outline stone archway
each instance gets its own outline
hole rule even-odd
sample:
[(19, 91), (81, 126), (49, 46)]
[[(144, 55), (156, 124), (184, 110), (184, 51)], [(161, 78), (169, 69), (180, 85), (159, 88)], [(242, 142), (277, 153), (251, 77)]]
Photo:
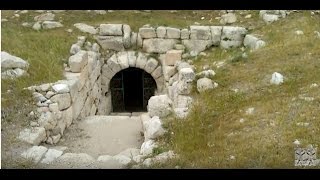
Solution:
[(111, 79), (110, 83), (110, 87), (112, 107), (112, 112), (134, 112), (147, 111), (147, 104), (149, 99), (154, 95), (156, 88), (156, 83), (152, 76), (145, 71), (138, 68), (130, 67), (120, 71)]
[[(126, 111), (126, 103), (118, 101), (120, 103), (119, 107), (112, 107), (116, 104), (112, 103), (112, 99), (115, 100), (116, 96), (114, 98), (115, 90), (112, 95), (112, 79), (120, 78), (116, 76), (124, 76), (120, 74), (128, 71), (135, 69), (140, 72), (145, 72), (146, 76), (148, 76), (153, 79), (156, 87), (153, 89), (155, 90), (152, 95), (162, 94), (165, 90), (165, 83), (161, 63), (153, 57), (149, 57), (145, 54), (140, 52), (130, 51), (123, 51), (114, 54), (106, 61), (102, 67), (101, 72), (101, 83), (102, 93), (105, 98), (106, 103), (109, 104), (108, 109), (106, 114), (108, 114), (112, 111), (116, 111), (120, 112), (122, 111)], [(137, 105), (141, 107), (137, 111), (146, 110), (147, 102), (151, 96), (149, 97), (142, 97), (143, 101), (141, 102), (143, 106)], [(124, 94), (118, 96), (122, 96), (122, 100), (125, 100)], [(122, 86), (117, 85), (121, 88), (124, 88), (123, 84)], [(132, 107), (129, 111), (134, 111)], [(123, 94), (123, 89), (121, 90)]]

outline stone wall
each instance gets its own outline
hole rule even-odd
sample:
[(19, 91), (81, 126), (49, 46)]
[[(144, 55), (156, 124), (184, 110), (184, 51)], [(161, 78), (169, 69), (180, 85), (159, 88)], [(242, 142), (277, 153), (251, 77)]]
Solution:
[[(127, 68), (134, 67), (142, 69), (151, 75), (154, 79), (157, 85), (157, 89), (154, 97), (149, 100), (148, 107), (148, 111), (158, 110), (162, 108), (165, 112), (148, 112), (151, 117), (156, 115), (162, 118), (163, 113), (167, 116), (172, 112), (179, 118), (184, 118), (188, 114), (193, 100), (190, 95), (192, 88), (192, 83), (195, 78), (194, 68), (182, 59), (187, 54), (190, 56), (196, 55), (212, 46), (219, 46), (223, 48), (229, 48), (242, 46), (247, 30), (241, 27), (219, 26), (192, 26), (188, 29), (181, 29), (169, 27), (159, 27), (155, 28), (147, 26), (140, 28), (138, 33), (132, 32), (130, 26), (125, 24), (101, 24), (97, 30), (97, 35), (93, 35), (97, 42), (92, 45), (84, 36), (78, 37), (78, 42), (72, 45), (70, 51), (70, 56), (66, 65), (64, 74), (65, 79), (52, 83), (29, 87), (32, 92), (37, 104), (36, 114), (39, 120), (30, 124), (31, 128), (23, 130), (19, 136), (20, 139), (34, 145), (38, 145), (42, 142), (53, 144), (57, 143), (62, 136), (65, 129), (69, 127), (74, 121), (83, 119), (84, 117), (96, 115), (108, 115), (112, 110), (111, 94), (109, 85), (112, 78), (116, 73)], [(141, 50), (139, 51), (132, 51), (133, 47)]]
[(170, 50), (179, 48), (177, 49), (186, 48), (187, 52), (194, 56), (207, 49), (212, 46), (219, 46), (227, 49), (229, 48), (242, 46), (244, 37), (247, 33), (246, 29), (242, 27), (226, 26), (192, 26), (182, 29), (170, 27), (165, 27), (161, 26), (157, 27), (144, 26), (139, 29), (138, 33), (132, 32), (130, 26), (123, 24), (101, 24), (98, 29), (99, 33), (95, 38), (102, 48), (118, 51), (123, 51), (123, 50), (137, 47), (148, 53), (156, 53), (163, 54)]
[[(38, 122), (31, 124), (31, 130), (25, 130), (20, 134), (20, 138), (32, 144), (36, 145), (41, 142), (44, 141), (49, 144), (53, 144), (57, 143), (63, 134), (65, 129), (71, 125), (73, 121), (89, 116), (99, 114), (105, 114), (111, 111), (111, 108), (107, 108), (104, 104), (108, 104), (106, 100), (108, 98), (102, 96), (101, 81), (101, 69), (102, 63), (97, 52), (89, 51), (84, 51), (82, 50), (74, 55), (70, 56), (69, 61), (70, 69), (64, 73), (66, 80), (60, 80), (54, 83), (44, 84), (38, 86), (34, 86), (27, 88), (33, 92), (33, 96), (37, 104), (37, 109), (36, 114), (38, 117)], [(35, 139), (26, 139), (23, 137), (30, 137), (33, 132)], [(42, 136), (44, 129), (46, 136)]]

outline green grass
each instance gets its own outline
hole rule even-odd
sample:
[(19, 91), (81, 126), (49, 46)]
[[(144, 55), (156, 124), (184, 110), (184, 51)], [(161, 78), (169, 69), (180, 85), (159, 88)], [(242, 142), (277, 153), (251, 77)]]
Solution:
[[(309, 144), (320, 145), (320, 125), (319, 120), (320, 114), (319, 110), (320, 104), (319, 88), (309, 89), (312, 83), (319, 83), (320, 63), (320, 40), (316, 40), (312, 32), (320, 28), (319, 17), (312, 19), (306, 14), (296, 14), (266, 27), (259, 32), (269, 45), (257, 51), (250, 53), (247, 61), (228, 61), (227, 55), (239, 56), (239, 50), (232, 50), (224, 55), (224, 51), (219, 50), (209, 51), (209, 55), (194, 62), (198, 70), (205, 64), (209, 64), (226, 58), (226, 65), (221, 68), (215, 70), (217, 74), (213, 79), (220, 84), (218, 88), (202, 94), (194, 93), (196, 103), (188, 118), (182, 121), (177, 119), (172, 120), (168, 123), (169, 130), (175, 134), (168, 133), (164, 140), (169, 142), (169, 147), (179, 154), (181, 158), (159, 167), (172, 167), (179, 166), (187, 168), (294, 168), (294, 147), (293, 142), (296, 138), (302, 143), (301, 147), (305, 147)], [(268, 82), (274, 70), (281, 73), (287, 78), (282, 86), (270, 86)], [(311, 103), (297, 98), (301, 93), (316, 98)], [(296, 37), (294, 33), (295, 28), (300, 29), (305, 33), (304, 37)], [(250, 107), (255, 107), (255, 113), (251, 115), (245, 115), (245, 110)], [(305, 127), (297, 126), (297, 122), (309, 122), (311, 126)], [(236, 87), (240, 89), (240, 93), (236, 93), (231, 90)], [(245, 119), (244, 123), (238, 122), (241, 118)], [(229, 156), (235, 156), (235, 160), (230, 160)]]
[[(193, 94), (195, 104), (190, 115), (184, 121), (172, 118), (167, 119), (165, 126), (169, 132), (159, 140), (161, 147), (155, 150), (154, 155), (169, 150), (174, 150), (180, 157), (154, 167), (165, 168), (178, 166), (184, 168), (294, 168), (294, 147), (292, 143), (295, 139), (299, 139), (304, 147), (309, 144), (320, 145), (320, 126), (319, 122), (320, 112), (320, 88), (308, 88), (313, 83), (320, 84), (320, 40), (315, 38), (313, 31), (320, 31), (320, 15), (310, 17), (310, 12), (295, 13), (267, 26), (259, 17), (259, 11), (246, 11), (241, 15), (237, 14), (238, 20), (234, 25), (243, 26), (249, 28), (250, 33), (258, 34), (267, 43), (266, 47), (250, 53), (248, 49), (243, 50), (249, 55), (247, 59), (240, 58), (243, 52), (239, 49), (225, 50), (218, 48), (213, 48), (206, 51), (207, 56), (200, 56), (193, 59), (197, 72), (201, 71), (203, 66), (207, 65), (217, 73), (213, 80), (220, 85), (215, 89), (199, 95), (194, 89)], [(159, 11), (135, 13), (131, 11), (118, 11), (101, 15), (79, 11), (69, 11), (57, 14), (56, 19), (61, 19), (64, 27), (51, 30), (35, 31), (31, 28), (21, 27), (22, 22), (33, 22), (33, 17), (39, 13), (22, 14), (19, 18), (12, 19), (13, 11), (2, 11), (2, 18), (6, 18), (10, 21), (2, 23), (2, 50), (26, 60), (30, 63), (29, 76), (20, 78), (16, 80), (2, 80), (1, 84), (2, 136), (2, 157), (7, 160), (3, 167), (17, 167), (5, 153), (18, 146), (15, 138), (21, 129), (27, 126), (32, 119), (27, 114), (35, 107), (28, 91), (22, 89), (29, 86), (49, 82), (54, 82), (62, 78), (63, 64), (68, 59), (70, 46), (76, 41), (78, 35), (85, 35), (74, 28), (73, 24), (81, 22), (96, 26), (102, 23), (128, 23), (136, 33), (138, 28), (146, 24), (154, 26), (167, 26), (183, 28), (198, 22), (204, 25), (219, 25), (219, 21), (214, 18), (219, 15), (220, 11), (179, 11), (175, 14), (168, 11)], [(285, 83), (280, 86), (268, 85), (271, 74), (276, 71), (287, 77)], [(302, 94), (316, 99), (312, 103), (297, 98)], [(245, 110), (250, 107), (255, 107), (254, 115), (245, 115)], [(309, 122), (311, 126), (305, 127), (297, 126), (297, 122)], [(303, 30), (304, 36), (298, 36), (294, 34), (294, 30)], [(213, 63), (225, 61), (225, 66), (218, 68)], [(244, 19), (245, 14), (252, 14), (252, 19)], [(75, 30), (70, 34), (65, 31), (70, 28)], [(240, 89), (239, 94), (231, 90), (236, 88)], [(245, 119), (244, 123), (238, 122), (241, 118)], [(230, 160), (230, 156), (235, 156), (235, 160)], [(205, 16), (205, 20), (199, 19)]]

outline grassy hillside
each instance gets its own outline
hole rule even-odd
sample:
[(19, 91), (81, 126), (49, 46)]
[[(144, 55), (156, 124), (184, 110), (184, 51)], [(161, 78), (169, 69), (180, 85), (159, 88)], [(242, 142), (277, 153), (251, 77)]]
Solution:
[[(259, 11), (242, 11), (242, 15), (236, 12), (238, 20), (234, 25), (250, 28), (250, 33), (259, 34), (268, 46), (253, 52), (243, 50), (248, 54), (247, 58), (241, 58), (242, 49), (226, 50), (215, 48), (206, 51), (207, 56), (200, 56), (193, 59), (199, 73), (205, 64), (217, 72), (213, 80), (219, 84), (218, 88), (200, 95), (195, 90), (193, 94), (196, 103), (189, 117), (184, 120), (168, 119), (166, 125), (169, 130), (168, 134), (160, 140), (164, 145), (163, 149), (171, 149), (179, 154), (180, 158), (155, 167), (212, 168), (290, 168), (294, 167), (294, 140), (299, 139), (302, 148), (309, 144), (320, 145), (320, 75), (320, 39), (315, 38), (314, 31), (320, 31), (320, 15), (311, 16), (309, 11), (295, 13), (270, 25), (266, 25), (259, 17)], [(62, 78), (63, 64), (69, 56), (70, 45), (75, 42), (78, 35), (85, 35), (74, 28), (73, 24), (83, 22), (93, 26), (102, 23), (128, 23), (135, 32), (144, 24), (160, 25), (184, 28), (197, 22), (203, 25), (219, 25), (219, 20), (215, 19), (221, 11), (180, 11), (176, 12), (164, 11), (141, 12), (127, 11), (117, 11), (103, 15), (81, 11), (68, 11), (57, 14), (55, 19), (62, 20), (63, 28), (38, 31), (22, 26), (22, 22), (33, 22), (33, 17), (39, 13), (30, 12), (26, 14), (21, 14), (19, 18), (11, 18), (15, 11), (2, 11), (2, 17), (10, 21), (2, 23), (1, 42), (2, 50), (25, 59), (30, 63), (29, 76), (13, 80), (1, 80), (2, 166), (7, 167), (21, 166), (11, 161), (10, 152), (15, 148), (20, 148), (15, 139), (21, 129), (26, 126), (31, 119), (28, 115), (32, 108), (30, 94), (22, 89), (31, 85), (52, 82)], [(285, 76), (285, 84), (278, 86), (270, 85), (269, 81), (273, 72), (279, 72)], [(253, 114), (247, 116), (245, 112), (250, 107), (254, 108)], [(301, 36), (295, 35), (295, 30), (302, 30), (305, 34)], [(214, 65), (218, 62), (224, 62), (224, 66), (218, 68)], [(244, 15), (251, 13), (253, 18), (245, 19)], [(314, 97), (312, 101), (303, 100), (303, 97)], [(309, 123), (309, 126), (298, 126), (297, 123)], [(71, 34), (65, 31), (70, 28), (74, 30)], [(310, 87), (315, 82), (319, 87)], [(238, 88), (238, 92), (233, 91)]]

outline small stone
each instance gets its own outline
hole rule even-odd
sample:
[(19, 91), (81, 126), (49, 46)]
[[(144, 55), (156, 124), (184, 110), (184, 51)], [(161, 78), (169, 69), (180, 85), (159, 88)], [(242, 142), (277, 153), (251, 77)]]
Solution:
[(310, 85), (310, 88), (315, 88), (319, 86), (318, 84), (314, 83)]
[(86, 40), (86, 36), (78, 36), (77, 38), (78, 40), (77, 44), (80, 46), (83, 46)]
[(199, 55), (202, 56), (206, 56), (208, 55), (204, 52), (200, 52)]
[(33, 26), (32, 28), (35, 30), (40, 30), (42, 27), (40, 23), (41, 22), (36, 22)]
[(41, 102), (45, 102), (47, 100), (42, 94), (37, 92), (33, 92), (33, 97), (35, 101)]
[(40, 86), (41, 91), (44, 91), (45, 92), (49, 90), (51, 86), (51, 84), (49, 83), (45, 84), (40, 85)]
[(27, 22), (25, 22), (21, 24), (23, 25), (21, 26), (28, 27), (32, 27), (32, 24)]
[(107, 13), (107, 11), (105, 10), (94, 10), (95, 13), (101, 15), (103, 15)]
[(252, 16), (253, 15), (249, 14), (244, 17), (247, 19), (248, 19), (252, 17)]
[(247, 57), (248, 59), (248, 55), (245, 53), (243, 53), (242, 56), (242, 58), (246, 59)]
[(295, 34), (298, 35), (303, 35), (304, 34), (303, 31), (299, 30), (295, 31)]
[(245, 123), (243, 122), (245, 121), (242, 117), (239, 122), (241, 123)]
[(255, 108), (253, 107), (251, 107), (247, 109), (246, 112), (247, 115), (252, 115), (254, 112)]
[(314, 33), (316, 36), (316, 37), (320, 39), (320, 32), (316, 31), (314, 31)]
[(81, 52), (81, 46), (78, 44), (72, 44), (71, 48), (70, 49), (70, 54), (73, 55), (79, 52), (80, 50)]
[(74, 31), (72, 29), (68, 29), (66, 30), (68, 33), (72, 33)]
[(299, 146), (301, 144), (299, 140), (296, 139), (293, 143), (295, 145)]
[(34, 116), (35, 114), (32, 110), (29, 114), (29, 116)]
[(45, 97), (49, 99), (50, 98), (55, 95), (55, 93), (51, 91), (48, 91), (45, 96)]
[(271, 84), (275, 84), (278, 85), (283, 83), (284, 79), (283, 75), (277, 72), (274, 72), (272, 75), (272, 77), (270, 81)]
[(99, 52), (100, 48), (100, 46), (96, 43), (95, 42), (92, 46), (92, 51), (97, 52)]
[[(216, 74), (213, 70), (209, 69), (210, 70), (206, 70), (201, 72), (196, 75), (198, 79), (199, 78), (207, 78), (212, 79), (215, 75)], [(208, 66), (206, 69), (207, 69), (210, 67)]]

